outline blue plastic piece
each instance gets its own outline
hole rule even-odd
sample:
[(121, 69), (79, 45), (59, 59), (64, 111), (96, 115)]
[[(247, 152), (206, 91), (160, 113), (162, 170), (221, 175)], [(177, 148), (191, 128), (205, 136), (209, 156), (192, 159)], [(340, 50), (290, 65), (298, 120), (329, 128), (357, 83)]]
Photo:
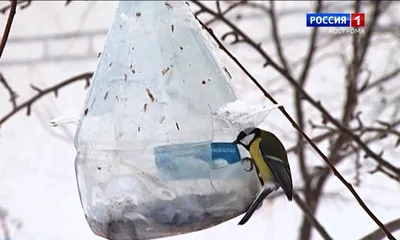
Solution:
[(211, 169), (223, 168), (240, 161), (240, 154), (237, 145), (227, 142), (222, 142), (212, 143), (207, 142), (203, 143), (192, 143), (186, 144), (166, 145), (157, 147), (154, 149), (156, 166), (160, 177), (166, 180), (177, 180), (192, 179), (209, 178)]

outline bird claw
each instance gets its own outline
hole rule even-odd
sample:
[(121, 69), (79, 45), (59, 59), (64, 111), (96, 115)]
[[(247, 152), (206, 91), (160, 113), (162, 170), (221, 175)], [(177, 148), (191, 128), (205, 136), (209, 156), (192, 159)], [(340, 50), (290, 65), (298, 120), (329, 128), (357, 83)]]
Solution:
[(242, 158), (241, 161), (244, 166), (245, 162), (249, 162), (250, 163), (250, 167), (248, 168), (245, 167), (244, 169), (246, 172), (250, 172), (252, 171), (254, 167), (253, 168), (254, 162), (253, 164), (254, 160), (253, 159), (249, 157), (244, 157), (246, 158)]

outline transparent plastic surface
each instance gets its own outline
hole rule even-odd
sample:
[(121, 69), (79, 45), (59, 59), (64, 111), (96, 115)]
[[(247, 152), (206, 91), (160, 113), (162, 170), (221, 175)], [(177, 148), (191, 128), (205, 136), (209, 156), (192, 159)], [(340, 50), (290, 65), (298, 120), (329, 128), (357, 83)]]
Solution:
[(231, 144), (241, 128), (219, 123), (212, 115), (222, 106), (236, 100), (225, 69), (216, 59), (213, 47), (205, 37), (199, 25), (185, 3), (173, 1), (120, 1), (114, 22), (110, 30), (93, 79), (78, 126), (75, 139), (75, 146), (77, 150), (76, 173), (81, 202), (88, 222), (94, 233), (112, 240), (127, 240), (150, 239), (186, 233), (211, 227), (242, 214), (252, 202), (260, 186), (255, 174), (244, 171), (237, 146)]

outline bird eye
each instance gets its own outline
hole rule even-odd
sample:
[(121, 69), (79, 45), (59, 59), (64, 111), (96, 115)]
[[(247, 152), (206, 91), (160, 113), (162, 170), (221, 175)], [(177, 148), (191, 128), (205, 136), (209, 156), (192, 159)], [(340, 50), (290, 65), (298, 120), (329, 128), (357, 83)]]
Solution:
[(239, 140), (243, 139), (246, 135), (245, 132), (241, 131), (238, 136), (237, 139)]

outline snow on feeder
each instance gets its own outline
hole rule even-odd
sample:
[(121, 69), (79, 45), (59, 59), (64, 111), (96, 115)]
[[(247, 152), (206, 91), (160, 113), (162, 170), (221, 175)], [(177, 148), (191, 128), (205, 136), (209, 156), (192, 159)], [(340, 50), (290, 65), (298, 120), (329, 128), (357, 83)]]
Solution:
[[(76, 173), (81, 202), (88, 222), (95, 234), (113, 240), (125, 240), (150, 239), (187, 233), (211, 227), (242, 214), (254, 199), (259, 187), (256, 175), (244, 171), (237, 147), (231, 143), (244, 125), (227, 120), (228, 111), (222, 108), (237, 100), (229, 83), (226, 69), (219, 64), (212, 47), (186, 4), (182, 2), (150, 1), (120, 1), (113, 24), (110, 30), (87, 96), (83, 112), (76, 131), (75, 144), (77, 150)], [(267, 115), (263, 113), (260, 123)]]

